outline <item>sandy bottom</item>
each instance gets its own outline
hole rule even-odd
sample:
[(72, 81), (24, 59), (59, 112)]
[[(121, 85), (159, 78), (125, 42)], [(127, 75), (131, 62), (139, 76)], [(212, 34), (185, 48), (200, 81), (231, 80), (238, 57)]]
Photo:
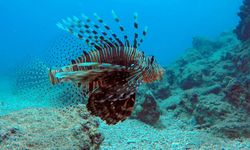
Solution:
[(205, 149), (209, 150), (213, 149), (224, 150), (250, 150), (250, 140), (232, 140), (216, 137), (212, 135), (205, 131), (188, 129), (184, 125), (180, 120), (175, 120), (171, 117), (162, 117), (161, 119), (163, 123), (166, 127), (165, 129), (157, 129), (143, 123), (139, 121), (129, 119), (117, 125), (113, 126), (109, 126), (102, 123), (100, 131), (104, 134), (105, 139), (101, 147), (102, 150), (138, 150), (174, 150)]
[[(165, 150), (171, 149), (176, 150), (200, 149), (237, 150), (250, 150), (250, 139), (246, 140), (231, 140), (223, 138), (216, 137), (210, 134), (206, 131), (199, 130), (193, 129), (183, 122), (175, 118), (170, 114), (167, 115), (161, 117), (161, 121), (165, 128), (163, 129), (158, 129), (143, 123), (137, 120), (127, 119), (127, 120), (116, 125), (111, 126), (107, 125), (101, 121), (100, 128), (99, 130), (104, 134), (105, 139), (101, 147), (102, 150)], [(11, 91), (10, 81), (3, 79), (0, 83), (0, 115), (6, 114), (10, 112), (18, 110), (29, 107), (44, 107), (44, 104), (40, 104), (36, 102), (31, 102), (25, 101), (15, 96)]]

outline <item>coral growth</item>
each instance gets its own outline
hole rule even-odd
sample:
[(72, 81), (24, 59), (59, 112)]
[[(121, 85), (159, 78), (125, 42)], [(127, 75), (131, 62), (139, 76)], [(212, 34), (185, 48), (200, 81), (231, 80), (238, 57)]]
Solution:
[[(180, 86), (184, 93), (181, 100), (175, 107), (176, 116), (184, 115), (189, 116), (195, 119), (195, 126), (198, 128), (210, 128), (220, 132), (220, 136), (222, 134), (231, 138), (246, 137), (250, 136), (247, 124), (249, 117), (250, 88), (249, 83), (250, 61), (250, 42), (241, 44), (234, 38), (234, 35), (226, 34), (222, 34), (217, 41), (201, 41), (199, 42), (195, 39), (194, 45), (181, 60), (183, 63), (183, 60), (189, 63), (184, 64), (182, 63), (177, 63), (177, 65), (172, 66), (173, 71), (177, 77), (175, 85), (176, 87)], [(238, 126), (233, 123), (238, 123), (242, 125), (241, 129)], [(182, 72), (175, 68), (183, 68)], [(235, 118), (235, 122), (234, 122), (228, 118)], [(247, 132), (242, 132), (243, 127)], [(208, 51), (206, 55), (202, 55), (207, 51)], [(245, 119), (240, 119), (243, 115)], [(203, 38), (198, 40), (204, 40)], [(201, 45), (203, 46), (196, 46)]]
[(239, 16), (241, 20), (240, 20), (239, 24), (235, 30), (235, 32), (240, 40), (245, 41), (249, 39), (250, 37), (250, 0), (244, 0), (243, 3), (243, 4), (240, 9), (240, 13), (239, 11), (238, 16)]
[(47, 109), (43, 108), (39, 109), (26, 109), (9, 114), (0, 118), (0, 149), (87, 149), (98, 149), (104, 138), (101, 133), (97, 131), (98, 123), (90, 116), (81, 104), (79, 107), (63, 109)]

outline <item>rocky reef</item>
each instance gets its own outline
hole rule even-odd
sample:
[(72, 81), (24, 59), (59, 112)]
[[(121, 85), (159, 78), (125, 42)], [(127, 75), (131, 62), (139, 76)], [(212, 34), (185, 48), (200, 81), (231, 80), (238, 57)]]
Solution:
[(70, 107), (62, 109), (42, 108), (37, 109), (33, 108), (23, 110), (14, 112), (4, 116), (0, 117), (0, 149), (66, 149), (74, 149), (93, 150), (98, 149), (104, 138), (103, 136), (97, 129), (99, 125), (88, 113), (83, 105), (79, 105), (78, 107)]
[[(213, 133), (219, 136), (231, 138), (250, 138), (250, 75), (250, 42), (241, 43), (233, 33), (223, 33), (215, 40), (210, 40), (205, 38), (197, 37), (193, 38), (193, 47), (187, 50), (184, 56), (171, 65), (166, 67), (166, 73), (163, 81), (144, 87), (143, 91), (147, 90), (152, 92), (152, 96), (157, 104), (151, 105), (151, 109), (166, 115), (169, 113), (173, 113), (175, 117), (184, 121), (194, 129), (202, 129)], [(139, 102), (136, 108), (145, 108), (143, 102)], [(144, 113), (143, 109), (136, 109), (137, 114)], [(139, 94), (139, 97), (148, 97), (144, 94)], [(139, 98), (139, 101), (147, 100), (147, 98)], [(144, 118), (149, 118), (146, 113), (143, 114)], [(160, 119), (160, 117), (155, 117), (155, 119)], [(157, 105), (157, 109), (153, 109)], [(142, 121), (141, 117), (137, 117)]]
[(236, 27), (235, 32), (240, 40), (245, 41), (249, 39), (250, 37), (250, 0), (244, 0), (243, 3), (243, 4), (240, 9), (240, 13), (239, 11), (238, 15), (240, 18), (241, 19), (238, 26)]

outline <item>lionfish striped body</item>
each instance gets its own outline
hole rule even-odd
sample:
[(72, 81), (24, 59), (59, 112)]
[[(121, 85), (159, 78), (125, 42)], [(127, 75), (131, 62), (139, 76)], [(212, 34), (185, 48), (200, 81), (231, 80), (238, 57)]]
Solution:
[(88, 102), (87, 107), (92, 115), (98, 116), (108, 124), (114, 124), (125, 119), (130, 116), (133, 109), (136, 97), (136, 89), (139, 84), (143, 82), (149, 83), (161, 78), (163, 74), (163, 68), (157, 64), (153, 56), (151, 57), (146, 57), (143, 52), (138, 50), (138, 48), (143, 41), (147, 31), (147, 27), (143, 30), (141, 39), (139, 39), (138, 29), (137, 14), (134, 15), (134, 26), (135, 30), (134, 37), (132, 44), (130, 42), (124, 28), (120, 23), (120, 20), (113, 11), (114, 20), (118, 23), (120, 29), (123, 34), (123, 40), (119, 39), (118, 37), (104, 21), (96, 14), (94, 14), (98, 21), (99, 25), (93, 22), (87, 17), (84, 14), (82, 19), (75, 17), (64, 20), (60, 23), (58, 23), (58, 27), (76, 36), (84, 41), (91, 50), (87, 52), (83, 51), (83, 55), (73, 60), (68, 66), (64, 66), (58, 69), (50, 69), (49, 74), (50, 80), (53, 85), (63, 82), (70, 81), (81, 87), (86, 87), (88, 94)]

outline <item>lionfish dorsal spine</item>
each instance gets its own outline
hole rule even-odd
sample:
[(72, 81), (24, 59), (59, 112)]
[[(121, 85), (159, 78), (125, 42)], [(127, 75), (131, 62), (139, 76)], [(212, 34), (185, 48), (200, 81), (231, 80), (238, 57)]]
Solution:
[(90, 45), (91, 39), (85, 34), (89, 32), (90, 32), (87, 28), (86, 30), (83, 28), (84, 26), (79, 19), (75, 17), (74, 20), (70, 18), (67, 18), (67, 20), (62, 19), (62, 23), (57, 23), (57, 26), (63, 30), (64, 30), (76, 36), (80, 39), (83, 39), (88, 46), (91, 47), (91, 43)]
[(94, 15), (98, 22), (103, 26), (105, 30), (106, 30), (108, 31), (103, 33), (105, 33), (109, 32), (109, 34), (113, 37), (109, 37), (109, 39), (113, 44), (115, 39), (115, 42), (116, 40), (119, 45), (115, 44), (116, 45), (112, 45), (117, 47), (120, 46), (124, 46), (122, 42), (118, 37), (111, 29), (104, 21), (101, 17), (99, 17), (97, 13), (94, 13)]
[[(105, 22), (104, 20), (95, 13), (94, 12), (95, 19), (96, 17), (97, 23), (93, 21), (88, 17), (82, 13), (82, 18), (78, 18), (74, 16), (65, 20), (58, 24), (58, 28), (59, 27), (65, 30), (74, 35), (80, 39), (83, 39), (90, 48), (90, 51), (86, 52), (80, 57), (74, 63), (94, 61), (101, 62), (107, 62), (111, 63), (113, 61), (117, 62), (117, 59), (123, 58), (125, 55), (125, 59), (123, 61), (125, 66), (130, 67), (133, 61), (138, 60), (142, 58), (140, 54), (138, 54), (138, 46), (142, 43), (145, 36), (147, 32), (147, 27), (143, 31), (142, 36), (140, 42), (139, 40), (138, 27), (139, 29), (138, 20), (138, 16), (136, 12), (134, 15), (134, 43), (130, 45), (129, 39), (125, 32), (125, 28), (123, 26), (120, 22), (120, 20), (114, 11), (112, 11), (113, 17), (124, 37), (123, 43), (112, 30)], [(73, 67), (79, 70), (87, 69), (91, 69), (93, 67), (83, 67), (77, 68), (75, 66)], [(142, 61), (137, 64), (142, 62)]]
[(136, 13), (134, 13), (134, 30), (135, 28), (133, 43), (133, 47), (136, 48), (138, 47), (138, 41), (137, 43), (138, 35), (138, 25), (139, 27), (138, 22), (138, 14)]
[[(107, 47), (111, 45), (112, 41), (109, 40), (112, 38), (108, 37), (108, 36), (106, 32), (101, 30), (99, 26), (93, 22), (92, 23), (91, 19), (86, 16), (87, 15), (82, 14), (83, 19), (87, 22), (85, 23), (88, 23), (88, 28), (91, 28), (91, 26), (95, 28), (91, 31), (95, 34), (95, 38), (96, 42), (99, 42), (103, 45), (98, 47), (99, 48), (95, 47), (98, 50), (104, 47)], [(101, 33), (102, 35), (99, 34)], [(100, 32), (97, 32), (98, 31)]]
[(125, 33), (125, 29), (123, 25), (121, 24), (120, 19), (117, 14), (116, 14), (114, 10), (112, 10), (113, 17), (116, 23), (117, 21), (119, 28), (123, 35), (124, 41), (125, 45), (124, 43), (125, 47), (130, 47), (130, 43), (128, 37), (129, 36)]
[(97, 13), (94, 13), (95, 18), (96, 18), (99, 25), (97, 24), (88, 17), (86, 15), (82, 14), (82, 18), (80, 18), (80, 19), (76, 17), (68, 18), (66, 20), (62, 20), (62, 22), (57, 24), (58, 27), (74, 35), (80, 39), (84, 40), (88, 47), (101, 51), (104, 49), (112, 49), (114, 46), (118, 51), (119, 47), (131, 47), (131, 46), (136, 49), (142, 44), (147, 33), (147, 27), (145, 27), (139, 40), (139, 32), (138, 15), (136, 12), (134, 15), (134, 33), (133, 42), (131, 45), (128, 36), (125, 32), (125, 28), (124, 27), (121, 23), (119, 18), (114, 11), (112, 11), (113, 17), (119, 28), (123, 36), (123, 40), (120, 40), (120, 39), (105, 22), (102, 18), (97, 15)]
[(146, 36), (148, 31), (148, 27), (146, 26), (145, 26), (142, 33), (141, 39), (139, 40), (138, 47), (140, 47), (140, 46), (143, 42)]

